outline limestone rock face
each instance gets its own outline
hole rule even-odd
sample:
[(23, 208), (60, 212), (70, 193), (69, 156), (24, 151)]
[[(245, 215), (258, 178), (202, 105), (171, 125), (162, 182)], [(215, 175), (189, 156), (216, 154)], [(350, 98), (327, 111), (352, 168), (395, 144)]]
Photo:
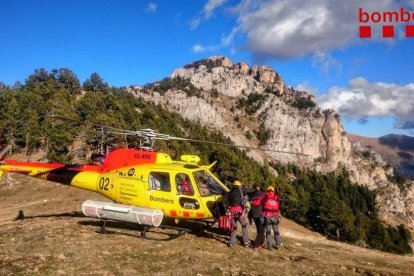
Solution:
[[(186, 118), (221, 131), (237, 144), (252, 147), (260, 147), (277, 151), (277, 152), (251, 150), (247, 153), (259, 162), (270, 161), (290, 162), (325, 172), (339, 170), (345, 167), (349, 171), (351, 180), (362, 185), (366, 185), (369, 189), (381, 192), (377, 199), (377, 204), (385, 221), (391, 224), (403, 222), (410, 228), (414, 230), (413, 214), (414, 210), (414, 184), (408, 192), (400, 193), (398, 187), (387, 180), (387, 175), (393, 175), (392, 171), (377, 153), (349, 141), (338, 114), (331, 110), (323, 110), (317, 106), (314, 96), (304, 91), (296, 91), (287, 87), (278, 73), (268, 66), (250, 66), (243, 62), (235, 64), (226, 57), (216, 56), (197, 61), (175, 70), (170, 77), (172, 81), (184, 81), (199, 90), (196, 96), (187, 94), (183, 90), (173, 89), (158, 93), (156, 86), (152, 91), (131, 87), (127, 89), (146, 100), (163, 106), (169, 110), (180, 114)], [(260, 140), (254, 133), (266, 134)], [(247, 139), (248, 134), (254, 138)]]
[(220, 114), (224, 113), (226, 111), (219, 107), (214, 107), (204, 100), (196, 97), (188, 97), (184, 92), (180, 91), (169, 91), (162, 95), (156, 92), (149, 94), (142, 93), (140, 96), (147, 101), (151, 101), (156, 104), (168, 105), (168, 109), (173, 110), (183, 116), (183, 117), (191, 120), (197, 122), (210, 125), (218, 129), (220, 129), (226, 126), (225, 122)]
[(248, 65), (249, 64), (243, 63), (245, 62), (240, 62), (238, 65), (239, 72), (244, 75), (247, 75), (249, 73), (250, 69)]
[(184, 68), (176, 69), (171, 76), (172, 79), (178, 78), (187, 79), (196, 87), (205, 90), (210, 90), (215, 89), (221, 94), (233, 97), (240, 97), (243, 93), (247, 95), (251, 93), (262, 93), (266, 87), (276, 87), (282, 92), (284, 84), (282, 79), (274, 70), (267, 66), (263, 66), (259, 68), (255, 65), (251, 70), (247, 64), (243, 62), (235, 64), (225, 57), (220, 57), (214, 56), (204, 60), (188, 65)]
[[(323, 153), (323, 155), (329, 165), (331, 169), (335, 169), (342, 164), (344, 164), (348, 167), (355, 161), (352, 157), (352, 147), (350, 141), (347, 139), (345, 131), (340, 121), (339, 115), (335, 113), (324, 111), (324, 121), (320, 133), (322, 138), (319, 147), (320, 153)], [(354, 181), (359, 181), (362, 179), (359, 178)]]
[(414, 181), (412, 181), (411, 188), (409, 190), (402, 192), (400, 190), (397, 186), (387, 181), (382, 181), (378, 184), (376, 201), (378, 210), (381, 218), (388, 223), (392, 225), (397, 225), (404, 224), (408, 226), (413, 231), (414, 217), (414, 191), (413, 187)]

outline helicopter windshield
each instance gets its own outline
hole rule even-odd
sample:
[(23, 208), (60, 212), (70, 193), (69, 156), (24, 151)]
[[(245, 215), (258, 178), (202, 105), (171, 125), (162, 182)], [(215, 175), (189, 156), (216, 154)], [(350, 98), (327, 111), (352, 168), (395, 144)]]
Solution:
[(212, 177), (210, 173), (204, 170), (200, 170), (202, 171), (197, 171), (193, 173), (194, 178), (195, 180), (201, 196), (221, 195), (225, 193), (225, 189)]

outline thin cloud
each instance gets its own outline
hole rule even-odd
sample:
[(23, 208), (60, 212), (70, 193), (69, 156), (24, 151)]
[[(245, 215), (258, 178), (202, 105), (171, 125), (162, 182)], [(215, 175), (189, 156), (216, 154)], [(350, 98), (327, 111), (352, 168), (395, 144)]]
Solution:
[(396, 118), (395, 127), (403, 129), (414, 129), (414, 102), (414, 82), (403, 86), (397, 84), (380, 82), (372, 83), (363, 78), (355, 78), (350, 81), (348, 87), (332, 87), (327, 94), (321, 97), (319, 101), (322, 108), (327, 108), (334, 109), (346, 118), (357, 120), (363, 120), (372, 116), (392, 116)]
[(195, 45), (194, 45), (192, 49), (193, 51), (193, 52), (197, 53), (201, 53), (205, 51), (205, 49), (202, 45), (198, 44), (197, 44)]
[(204, 5), (203, 10), (200, 15), (195, 18), (192, 19), (190, 23), (190, 29), (192, 30), (198, 27), (200, 23), (204, 20), (208, 20), (213, 14), (215, 10), (224, 4), (227, 0), (210, 0)]
[(214, 11), (215, 10), (219, 7), (223, 5), (227, 0), (209, 0), (207, 4), (204, 7), (203, 11), (205, 19), (207, 19), (211, 17)]
[(156, 3), (150, 2), (147, 5), (146, 12), (152, 13), (157, 11), (158, 5)]
[(199, 18), (193, 18), (190, 22), (190, 29), (192, 30), (197, 28), (201, 21), (201, 19)]
[(200, 44), (196, 44), (192, 47), (192, 51), (195, 53), (200, 53), (214, 51), (218, 49), (219, 47), (220, 46), (212, 45), (208, 46), (204, 46)]
[(298, 91), (304, 91), (309, 93), (313, 95), (317, 95), (318, 93), (318, 91), (312, 87), (311, 88), (307, 82), (304, 83), (300, 83), (296, 85), (295, 89)]
[(326, 75), (330, 73), (333, 70), (340, 72), (342, 67), (340, 62), (335, 59), (329, 54), (320, 52), (317, 52), (312, 55), (312, 66), (319, 69), (322, 73)]

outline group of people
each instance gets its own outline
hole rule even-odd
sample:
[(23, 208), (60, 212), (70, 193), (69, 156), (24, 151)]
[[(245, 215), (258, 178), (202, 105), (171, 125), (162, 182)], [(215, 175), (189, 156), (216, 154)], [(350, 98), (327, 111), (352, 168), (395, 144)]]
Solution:
[[(241, 182), (236, 180), (227, 196), (226, 201), (228, 208), (231, 226), (230, 231), (230, 240), (228, 246), (233, 247), (236, 243), (237, 228), (239, 223), (242, 228), (242, 233), (243, 243), (245, 247), (252, 247), (256, 249), (262, 248), (266, 239), (267, 247), (269, 250), (282, 248), (283, 243), (279, 232), (280, 216), (279, 206), (280, 202), (279, 196), (275, 191), (274, 186), (268, 186), (265, 191), (259, 186), (252, 188), (242, 187)], [(254, 222), (256, 229), (256, 237), (252, 246), (250, 243), (247, 224)]]

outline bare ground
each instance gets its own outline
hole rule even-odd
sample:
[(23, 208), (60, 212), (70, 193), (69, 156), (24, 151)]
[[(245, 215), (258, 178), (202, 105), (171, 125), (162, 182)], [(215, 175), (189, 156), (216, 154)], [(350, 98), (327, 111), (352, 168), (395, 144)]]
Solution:
[[(135, 237), (140, 233), (125, 224), (112, 223), (109, 234), (99, 234), (100, 225), (99, 221), (81, 215), (81, 203), (87, 199), (106, 200), (98, 194), (34, 179), (19, 175), (4, 175), (0, 185), (0, 275), (235, 275), (387, 275), (414, 275), (414, 257), (394, 255), (327, 240), (323, 237), (300, 226), (286, 219), (282, 220), (281, 231), (285, 246), (279, 251), (255, 250), (238, 246), (230, 249), (226, 247), (227, 236), (218, 233), (214, 227), (200, 235), (196, 224), (190, 224), (195, 231), (169, 241), (159, 240), (168, 237), (169, 232), (156, 229), (151, 232), (148, 240)], [(20, 210), (24, 212), (25, 219), (15, 220)], [(250, 237), (254, 237), (254, 230), (251, 226)]]

